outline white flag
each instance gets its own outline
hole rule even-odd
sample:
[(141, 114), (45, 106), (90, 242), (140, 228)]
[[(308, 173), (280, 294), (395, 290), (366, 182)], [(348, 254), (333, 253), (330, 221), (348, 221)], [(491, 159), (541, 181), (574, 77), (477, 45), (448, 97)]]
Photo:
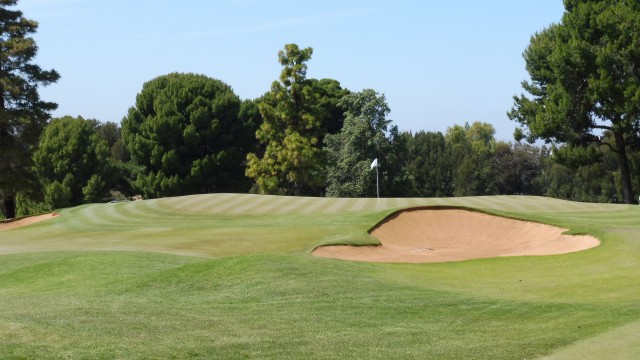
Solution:
[(377, 158), (371, 163), (371, 167), (369, 168), (373, 169), (373, 168), (378, 166), (378, 160)]

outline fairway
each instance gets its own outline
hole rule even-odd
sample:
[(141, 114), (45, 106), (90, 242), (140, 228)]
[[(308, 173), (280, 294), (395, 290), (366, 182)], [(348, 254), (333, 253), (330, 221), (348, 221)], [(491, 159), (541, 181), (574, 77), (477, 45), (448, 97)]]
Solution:
[[(94, 204), (59, 210), (60, 216), (23, 227), (0, 232), (0, 358), (217, 358), (224, 359), (247, 358), (331, 358), (414, 359), (435, 358), (516, 359), (546, 357), (555, 359), (594, 358), (616, 351), (620, 358), (633, 358), (640, 350), (640, 341), (636, 335), (640, 318), (640, 220), (640, 206), (578, 203), (539, 197), (517, 196), (417, 199), (339, 199), (226, 194), (210, 194), (111, 204)], [(394, 211), (416, 207), (454, 207), (562, 227), (570, 234), (590, 234), (601, 240), (600, 246), (577, 252), (546, 256), (511, 256), (427, 264), (358, 262), (314, 257), (310, 252), (323, 245), (375, 245), (380, 243), (367, 232)]]

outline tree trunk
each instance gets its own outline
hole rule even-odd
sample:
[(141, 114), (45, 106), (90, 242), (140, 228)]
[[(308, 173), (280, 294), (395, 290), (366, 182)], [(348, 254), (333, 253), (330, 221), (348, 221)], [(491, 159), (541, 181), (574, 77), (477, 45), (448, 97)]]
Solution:
[(13, 194), (2, 191), (2, 211), (6, 219), (11, 219), (16, 217), (16, 206)]
[(632, 186), (630, 170), (628, 157), (626, 151), (626, 144), (623, 133), (619, 132), (614, 132), (615, 136), (618, 158), (619, 165), (621, 173), (621, 179), (623, 192), (624, 202), (627, 204), (631, 204), (635, 203), (635, 197)]

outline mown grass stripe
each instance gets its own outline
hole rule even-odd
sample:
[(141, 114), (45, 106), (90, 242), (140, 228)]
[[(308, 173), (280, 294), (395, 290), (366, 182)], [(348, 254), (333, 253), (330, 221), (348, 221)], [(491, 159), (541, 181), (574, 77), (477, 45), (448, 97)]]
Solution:
[(256, 213), (260, 213), (260, 209), (265, 203), (269, 203), (270, 201), (274, 201), (274, 197), (269, 195), (246, 195), (245, 194), (246, 198), (242, 200), (233, 207), (224, 212), (228, 214)]
[(426, 206), (439, 206), (448, 205), (449, 201), (445, 198), (414, 198), (414, 202), (413, 206), (419, 206), (417, 207)]
[(322, 211), (333, 204), (334, 198), (317, 198), (312, 204), (312, 205), (301, 211), (306, 214), (324, 212)]
[(209, 208), (206, 213), (209, 214), (226, 214), (229, 210), (234, 209), (243, 205), (249, 203), (254, 200), (253, 195), (242, 194), (244, 195), (236, 194), (225, 194), (224, 198), (214, 207)]
[(157, 213), (144, 206), (144, 201), (136, 201), (134, 202), (129, 202), (124, 204), (120, 209), (126, 214), (133, 219), (145, 221), (147, 221), (150, 219), (157, 218)]
[[(297, 207), (300, 202), (302, 201), (302, 197), (287, 196), (285, 197), (279, 197), (278, 201), (274, 201), (274, 203), (269, 205), (264, 208), (265, 213), (270, 214), (274, 214), (283, 213), (284, 208)], [(284, 212), (285, 214), (289, 212)]]
[(181, 196), (165, 198), (159, 199), (163, 205), (169, 208), (176, 208), (180, 209), (191, 208), (195, 204), (200, 202), (209, 195), (188, 195), (186, 196)]
[(197, 203), (193, 207), (184, 209), (187, 210), (198, 213), (215, 213), (218, 207), (222, 204), (224, 204), (228, 201), (239, 196), (236, 194), (212, 194), (205, 196)]
[(112, 222), (117, 223), (125, 223), (130, 222), (134, 219), (130, 217), (123, 213), (122, 209), (124, 204), (122, 203), (117, 203), (113, 204), (106, 204), (96, 205), (97, 210), (101, 210), (104, 217)]
[(388, 202), (386, 198), (379, 198), (381, 199), (376, 199), (376, 201), (372, 202), (372, 209), (384, 209), (388, 208)]
[(520, 205), (514, 210), (519, 210), (545, 212), (554, 212), (573, 211), (576, 209), (571, 204), (562, 201), (558, 201), (555, 199), (551, 199), (551, 201), (544, 201), (544, 198), (539, 198), (528, 196), (515, 196), (507, 198), (513, 201), (518, 203)]
[(397, 198), (396, 201), (396, 207), (406, 208), (409, 207), (413, 206), (415, 203), (414, 199), (406, 198)]
[(409, 206), (412, 207), (418, 207), (427, 206), (428, 204), (432, 204), (436, 203), (437, 198), (410, 198), (410, 202)]
[(475, 204), (475, 207), (483, 208), (492, 210), (507, 211), (515, 211), (523, 207), (517, 200), (510, 200), (502, 196), (494, 196), (486, 197), (482, 197), (473, 197), (467, 198), (469, 203)]
[(497, 210), (502, 210), (502, 204), (494, 197), (488, 197), (480, 196), (478, 197), (471, 197), (457, 198), (457, 203), (461, 205), (464, 204), (468, 204), (465, 206), (470, 206), (475, 208)]
[(167, 215), (169, 216), (179, 214), (173, 209), (168, 208), (160, 201), (163, 199), (153, 199), (151, 200), (145, 200), (137, 202), (137, 206), (140, 207), (142, 212), (149, 214), (153, 214), (154, 216), (163, 215)]
[(316, 198), (306, 197), (299, 197), (285, 205), (280, 207), (276, 211), (272, 212), (278, 214), (283, 214), (294, 213), (306, 207), (311, 203), (316, 200)]
[(361, 211), (369, 207), (368, 202), (371, 200), (367, 198), (359, 198), (354, 202), (353, 202), (351, 206), (348, 210), (349, 211)]
[(113, 223), (99, 214), (102, 212), (98, 210), (98, 205), (92, 204), (87, 206), (81, 214), (79, 214), (79, 217), (75, 219), (74, 218), (75, 222), (79, 222), (83, 225), (87, 223), (92, 224), (97, 226), (104, 225), (108, 225)]
[(570, 211), (574, 207), (570, 204), (556, 199), (549, 199), (549, 201), (545, 201), (540, 203), (534, 200), (529, 204), (535, 206), (536, 210), (545, 211), (557, 212), (558, 211)]
[(332, 213), (334, 212), (343, 211), (350, 206), (349, 204), (351, 199), (347, 198), (333, 198), (332, 201), (333, 203), (322, 212)]
[(268, 214), (277, 212), (281, 208), (296, 202), (297, 198), (293, 197), (277, 196), (270, 196), (269, 201), (263, 202), (261, 206), (256, 206), (245, 211), (249, 214)]
[(128, 216), (124, 219), (119, 220), (114, 222), (109, 226), (116, 226), (120, 228), (133, 228), (141, 226), (144, 226), (149, 223), (154, 221), (153, 217), (146, 215), (147, 216), (133, 215), (130, 213), (126, 212), (126, 210), (122, 209), (122, 214)]
[(398, 202), (397, 198), (386, 198), (387, 204), (386, 206), (390, 208), (397, 208), (398, 206)]
[(242, 195), (230, 193), (226, 193), (222, 194), (218, 194), (212, 195), (210, 200), (201, 205), (204, 205), (197, 210), (202, 213), (211, 214), (220, 213), (224, 209), (228, 209), (226, 206), (227, 203), (233, 203), (239, 201)]
[(166, 209), (178, 210), (180, 211), (193, 213), (198, 212), (200, 207), (205, 207), (208, 205), (208, 201), (211, 197), (210, 193), (209, 195), (193, 196), (185, 196), (185, 202), (177, 202), (176, 198), (172, 198), (158, 199), (160, 206)]

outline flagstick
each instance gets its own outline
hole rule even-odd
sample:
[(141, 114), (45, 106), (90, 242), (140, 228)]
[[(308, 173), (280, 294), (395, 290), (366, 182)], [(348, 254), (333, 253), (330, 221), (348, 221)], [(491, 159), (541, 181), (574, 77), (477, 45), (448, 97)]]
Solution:
[(377, 195), (377, 202), (379, 206), (379, 199), (380, 201), (379, 194), (379, 176), (378, 171), (379, 167), (377, 163), (376, 166), (376, 177)]

